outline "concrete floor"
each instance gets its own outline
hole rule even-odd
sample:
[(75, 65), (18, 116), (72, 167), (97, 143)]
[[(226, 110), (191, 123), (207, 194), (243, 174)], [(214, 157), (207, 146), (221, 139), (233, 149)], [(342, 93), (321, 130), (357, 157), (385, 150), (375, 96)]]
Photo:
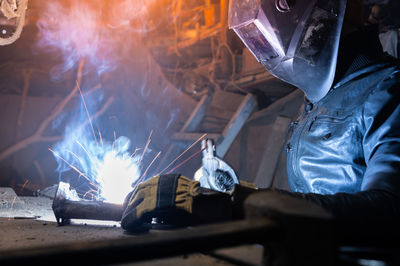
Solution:
[[(74, 221), (74, 224), (66, 226), (58, 226), (56, 222), (51, 208), (52, 200), (47, 197), (17, 197), (12, 189), (6, 188), (0, 188), (0, 255), (10, 250), (57, 245), (85, 241), (116, 239), (128, 237), (120, 227), (119, 223), (111, 222), (104, 223), (97, 221)], [(218, 260), (215, 255), (193, 254), (165, 259), (148, 261), (128, 265), (234, 265), (230, 259), (239, 260), (245, 262), (241, 265), (261, 265), (263, 248), (255, 245), (234, 248), (217, 250), (213, 253), (219, 255)], [(164, 231), (150, 231), (149, 234), (159, 234)], [(227, 259), (221, 259), (220, 255), (229, 258)]]

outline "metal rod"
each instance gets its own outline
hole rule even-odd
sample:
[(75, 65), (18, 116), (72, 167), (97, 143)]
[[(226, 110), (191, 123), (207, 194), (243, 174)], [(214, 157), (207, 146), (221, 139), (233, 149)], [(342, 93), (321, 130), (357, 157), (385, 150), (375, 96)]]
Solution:
[(120, 239), (73, 243), (55, 246), (7, 251), (6, 253), (0, 254), (0, 265), (24, 265), (49, 264), (56, 265), (61, 262), (64, 264), (75, 264), (84, 260), (86, 265), (103, 265), (137, 261), (167, 257), (196, 252), (206, 252), (217, 248), (230, 247), (244, 244), (274, 242), (282, 238), (283, 234), (280, 225), (275, 221), (265, 218), (260, 219), (246, 220), (217, 224), (200, 226), (182, 229), (163, 232), (162, 234), (148, 234)]

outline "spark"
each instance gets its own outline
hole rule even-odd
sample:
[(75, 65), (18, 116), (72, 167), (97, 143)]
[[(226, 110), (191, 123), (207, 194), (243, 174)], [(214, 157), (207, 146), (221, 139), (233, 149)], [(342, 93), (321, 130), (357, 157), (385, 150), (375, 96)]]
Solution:
[(93, 200), (93, 196), (98, 193), (98, 191), (93, 189), (91, 189), (89, 190), (84, 194), (83, 195), (82, 197), (85, 198), (87, 195), (91, 195)]
[(113, 141), (112, 148), (114, 151), (116, 140), (116, 133), (114, 130), (113, 134), (114, 140)]
[(26, 186), (29, 182), (29, 180), (27, 179), (22, 186), (21, 191), (20, 189), (20, 193), (21, 195)]
[(73, 152), (69, 150), (66, 150), (66, 151), (76, 158), (80, 163), (82, 165), (83, 165), (82, 161), (78, 155)]
[(176, 158), (166, 167), (157, 175), (160, 175), (162, 174), (172, 165), (188, 151), (200, 141), (206, 137), (207, 135), (207, 133), (204, 134), (199, 138), (191, 145)]
[(11, 210), (12, 209), (14, 205), (17, 198), (17, 196), (14, 196), (11, 206)]
[(161, 150), (153, 159), (151, 163), (148, 166), (143, 174), (139, 179), (137, 183), (137, 185), (141, 183), (147, 174), (147, 173), (150, 168), (161, 154)]
[(97, 128), (98, 130), (100, 142), (102, 146), (103, 148), (104, 146), (103, 140), (101, 132), (99, 128)]
[(96, 184), (92, 182), (89, 182), (89, 185), (93, 186), (94, 188), (98, 190), (99, 189), (99, 185)]
[(185, 164), (198, 155), (206, 149), (206, 147), (202, 149), (193, 154), (186, 159), (181, 163), (179, 164), (175, 167), (169, 171), (168, 170), (167, 174), (171, 174), (171, 173)]
[[(72, 156), (64, 157), (51, 149), (49, 149), (55, 156), (67, 164), (71, 168), (79, 174), (78, 182), (81, 175), (89, 182), (90, 186), (86, 192), (79, 195), (81, 197), (88, 198), (92, 197), (96, 200), (118, 203), (122, 203), (132, 186), (140, 176), (138, 161), (139, 156), (128, 152), (130, 141), (125, 136), (114, 140), (112, 144), (113, 149), (110, 142), (104, 142), (105, 147), (98, 146), (93, 148), (90, 142), (87, 146), (85, 142), (74, 140), (74, 142), (79, 145), (79, 150), (65, 150), (63, 151)], [(86, 165), (85, 160), (89, 157), (90, 166)], [(69, 163), (66, 158), (74, 159)], [(116, 132), (114, 136), (116, 139)], [(91, 150), (95, 148), (93, 152)]]
[[(144, 157), (149, 149), (154, 130), (151, 131), (144, 148), (136, 148), (134, 152), (128, 150), (130, 147), (130, 140), (122, 136), (117, 138), (117, 134), (114, 130), (114, 139), (112, 142), (104, 140), (99, 128), (96, 128), (99, 137), (98, 147), (89, 135), (90, 140), (78, 137), (72, 140), (72, 145), (68, 148), (61, 151), (48, 148), (60, 162), (65, 164), (71, 169), (79, 174), (78, 182), (81, 182), (81, 176), (85, 178), (85, 183), (89, 183), (89, 187), (83, 192), (79, 193), (79, 197), (88, 199), (93, 198), (94, 200), (105, 201), (119, 204), (123, 201), (132, 188), (132, 185), (137, 183), (138, 180), (142, 180), (147, 177), (149, 171), (161, 154), (161, 151), (155, 156), (149, 165), (142, 166)], [(140, 167), (147, 168), (143, 173)]]
[(132, 158), (133, 157), (137, 154), (137, 152), (141, 150), (141, 148), (136, 148), (134, 152), (132, 153), (130, 157)]
[(93, 162), (91, 155), (89, 153), (85, 147), (77, 140), (74, 141), (83, 149), (83, 150), (87, 155), (91, 162)]
[(97, 141), (97, 139), (92, 122), (92, 120), (88, 109), (81, 89), (78, 81), (76, 81), (76, 84), (81, 96), (82, 102), (85, 108), (91, 128), (96, 144), (98, 144)]
[(144, 155), (146, 152), (151, 141), (151, 138), (153, 131), (152, 129), (151, 131), (148, 138), (144, 149), (140, 159), (139, 162), (140, 165), (143, 159)]
[(48, 148), (54, 155), (63, 161), (81, 176), (82, 176), (88, 180), (89, 182), (90, 180), (90, 178), (88, 177), (82, 172), (66, 160), (61, 156), (54, 151), (50, 148)]

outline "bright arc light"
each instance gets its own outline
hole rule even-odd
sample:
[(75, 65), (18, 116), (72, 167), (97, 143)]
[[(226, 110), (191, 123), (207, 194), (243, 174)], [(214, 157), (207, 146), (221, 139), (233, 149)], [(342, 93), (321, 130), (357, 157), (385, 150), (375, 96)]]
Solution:
[(87, 180), (93, 185), (93, 189), (86, 192), (93, 195), (96, 200), (119, 204), (123, 204), (125, 198), (132, 189), (133, 184), (139, 179), (141, 174), (140, 165), (140, 156), (131, 153), (130, 144), (130, 140), (126, 137), (122, 136), (116, 139), (112, 142), (104, 140), (102, 145), (95, 142), (86, 131), (82, 131), (76, 130), (74, 135), (68, 133), (66, 138), (55, 147), (54, 155), (59, 164), (58, 170), (60, 173), (72, 170), (77, 171), (80, 175), (84, 174)]
[(131, 157), (128, 153), (120, 154), (113, 150), (106, 153), (104, 157), (102, 162), (100, 162), (97, 168), (97, 176), (96, 180), (99, 184), (101, 193), (101, 197), (107, 202), (121, 204), (124, 200), (126, 196), (132, 189), (132, 183), (139, 178), (140, 172), (136, 159)]

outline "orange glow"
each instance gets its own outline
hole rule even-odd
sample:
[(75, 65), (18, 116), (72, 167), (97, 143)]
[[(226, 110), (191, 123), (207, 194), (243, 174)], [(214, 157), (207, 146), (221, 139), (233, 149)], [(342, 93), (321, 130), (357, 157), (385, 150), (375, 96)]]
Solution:
[(118, 1), (114, 0), (110, 1), (95, 1), (86, 0), (82, 1), (71, 1), (68, 5), (60, 1), (49, 1), (43, 8), (43, 13), (37, 23), (40, 32), (39, 41), (39, 46), (45, 49), (54, 49), (61, 50), (65, 60), (63, 71), (70, 69), (77, 64), (79, 60), (85, 59), (88, 66), (94, 67), (99, 74), (112, 70), (124, 57), (123, 53), (132, 43), (144, 33), (148, 31), (148, 27), (149, 15), (147, 6), (157, 1), (156, 0), (136, 1), (126, 0)]

